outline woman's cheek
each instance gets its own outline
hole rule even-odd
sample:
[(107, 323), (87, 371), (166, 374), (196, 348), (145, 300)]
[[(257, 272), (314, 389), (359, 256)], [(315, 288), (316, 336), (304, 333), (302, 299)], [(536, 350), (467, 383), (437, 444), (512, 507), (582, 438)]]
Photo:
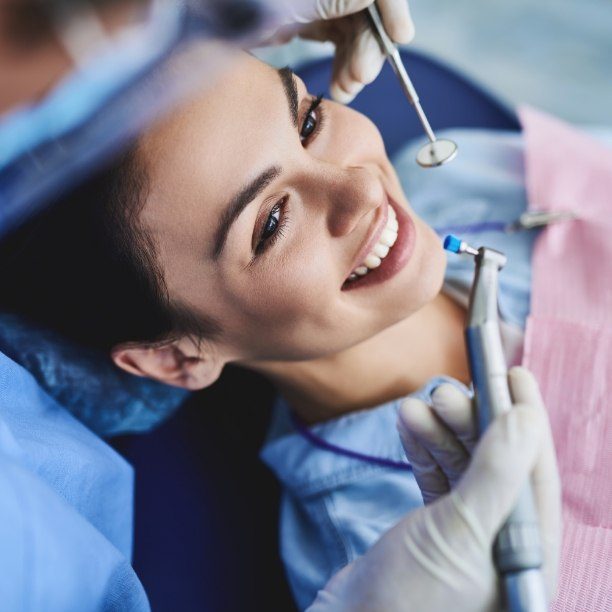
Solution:
[(281, 265), (277, 281), (271, 289), (271, 294), (279, 307), (293, 320), (307, 317), (328, 305), (331, 299), (331, 281), (330, 266), (323, 255), (317, 252), (298, 258), (293, 258)]
[(382, 136), (376, 125), (367, 117), (358, 111), (334, 102), (330, 102), (334, 108), (333, 132), (331, 141), (335, 143), (337, 147), (350, 151), (350, 157), (357, 163), (381, 163), (388, 160)]
[(322, 260), (318, 261), (312, 256), (288, 256), (275, 258), (272, 264), (258, 274), (250, 278), (249, 282), (237, 287), (232, 300), (235, 306), (239, 305), (248, 326), (259, 326), (269, 329), (273, 327), (278, 328), (287, 325), (295, 326), (301, 322), (316, 317), (329, 305), (331, 284), (325, 272), (326, 267)]

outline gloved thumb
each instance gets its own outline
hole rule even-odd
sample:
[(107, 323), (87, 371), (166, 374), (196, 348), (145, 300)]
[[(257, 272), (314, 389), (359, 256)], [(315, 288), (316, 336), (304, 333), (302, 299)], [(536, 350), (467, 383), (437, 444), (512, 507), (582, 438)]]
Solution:
[(347, 15), (356, 13), (364, 9), (371, 4), (374, 0), (301, 0), (301, 2), (289, 2), (289, 6), (294, 20), (299, 23), (307, 23), (318, 20), (326, 20), (339, 18)]
[[(367, 8), (375, 0), (302, 0), (298, 3), (294, 0), (289, 3), (289, 12), (293, 21), (297, 23), (308, 23), (321, 20), (326, 21), (346, 17), (360, 12)], [(408, 43), (413, 39), (415, 30), (407, 0), (378, 0), (377, 5), (387, 32), (396, 43), (404, 44)]]
[(541, 453), (542, 441), (545, 435), (547, 423), (542, 404), (534, 402), (527, 404), (518, 404), (507, 413), (496, 418), (482, 437), (474, 452), (471, 463), (455, 490), (455, 504), (466, 522), (472, 527), (482, 544), (492, 541), (517, 501), (520, 490), (527, 481)]

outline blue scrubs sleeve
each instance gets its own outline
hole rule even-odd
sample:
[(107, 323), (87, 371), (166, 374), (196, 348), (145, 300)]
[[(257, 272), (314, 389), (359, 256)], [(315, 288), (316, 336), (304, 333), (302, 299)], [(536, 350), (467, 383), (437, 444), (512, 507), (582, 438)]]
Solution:
[(133, 474), (131, 467), (114, 451), (41, 390), (28, 372), (0, 352), (0, 587), (1, 609), (13, 612), (83, 612), (101, 610), (144, 612), (151, 610), (144, 590), (130, 564), (132, 540)]

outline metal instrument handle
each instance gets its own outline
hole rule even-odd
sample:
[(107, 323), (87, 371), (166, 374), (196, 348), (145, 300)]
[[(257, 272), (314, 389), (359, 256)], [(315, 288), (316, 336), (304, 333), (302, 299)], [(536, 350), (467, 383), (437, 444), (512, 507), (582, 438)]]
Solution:
[[(481, 434), (498, 415), (511, 409), (512, 403), (507, 380), (507, 367), (504, 356), (499, 325), (497, 296), (499, 271), (505, 262), (505, 256), (491, 249), (480, 249), (476, 259), (476, 273), (471, 295), (466, 334), (469, 363), (473, 382), (479, 429)], [(508, 609), (514, 612), (543, 612), (547, 610), (546, 596), (540, 569), (543, 560), (538, 517), (530, 486), (528, 482), (522, 490), (514, 508), (498, 534), (494, 546), (495, 563), (504, 580)]]
[(426, 116), (421, 106), (418, 95), (405, 68), (397, 47), (385, 30), (380, 13), (374, 1), (366, 9), (374, 31), (380, 44), (381, 50), (386, 56), (392, 68), (399, 80), (402, 88), (409, 102), (413, 105), (424, 130), (430, 142), (436, 142), (436, 137)]

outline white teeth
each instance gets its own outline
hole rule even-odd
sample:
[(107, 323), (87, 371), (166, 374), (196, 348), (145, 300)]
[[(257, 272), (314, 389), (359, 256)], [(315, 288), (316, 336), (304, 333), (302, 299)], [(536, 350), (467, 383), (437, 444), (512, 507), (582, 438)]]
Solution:
[(397, 232), (388, 227), (383, 230), (378, 242), (389, 247), (393, 246), (397, 238)]
[(350, 275), (347, 280), (352, 281), (364, 276), (371, 270), (380, 266), (383, 259), (387, 256), (397, 239), (399, 227), (395, 211), (391, 206), (389, 206), (387, 223), (376, 244), (360, 266), (355, 269)]
[(387, 255), (389, 251), (389, 247), (384, 244), (380, 243), (376, 244), (373, 250), (374, 254), (378, 256), (379, 258), (383, 259)]
[(364, 262), (364, 263), (368, 268), (373, 269), (379, 267), (381, 264), (381, 258), (380, 258), (374, 254), (370, 253), (366, 258)]

